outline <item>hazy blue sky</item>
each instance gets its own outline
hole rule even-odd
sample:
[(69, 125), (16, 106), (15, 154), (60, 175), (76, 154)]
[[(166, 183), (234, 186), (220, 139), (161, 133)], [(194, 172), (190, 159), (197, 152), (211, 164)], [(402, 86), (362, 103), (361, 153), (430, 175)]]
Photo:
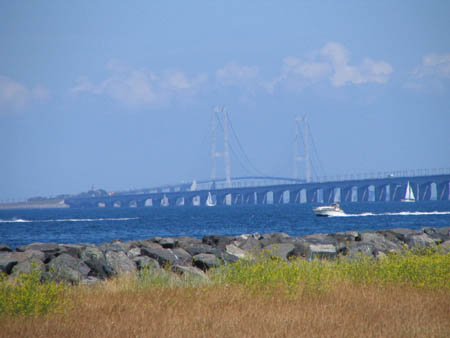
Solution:
[[(226, 105), (235, 129), (251, 161), (264, 174), (291, 177), (295, 115), (307, 114), (317, 150), (327, 175), (423, 168), (450, 168), (450, 1), (96, 1), (37, 1), (25, 2), (0, 0), (0, 200), (86, 191), (93, 185), (110, 190), (121, 190), (206, 178), (210, 175), (210, 129), (212, 106)], [(232, 158), (232, 176), (249, 174)], [(223, 166), (218, 161), (218, 175), (223, 177)]]

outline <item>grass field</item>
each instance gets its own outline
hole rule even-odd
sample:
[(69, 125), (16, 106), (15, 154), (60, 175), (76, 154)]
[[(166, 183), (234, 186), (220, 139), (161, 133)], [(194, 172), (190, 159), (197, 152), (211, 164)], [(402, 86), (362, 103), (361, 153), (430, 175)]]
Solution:
[[(18, 284), (2, 281), (0, 292), (0, 336), (9, 337), (450, 337), (450, 255), (429, 249), (389, 255), (381, 260), (357, 258), (350, 262), (346, 260), (308, 262), (301, 260), (286, 262), (263, 257), (253, 262), (243, 261), (211, 271), (208, 280), (178, 277), (163, 270), (151, 270), (110, 280), (95, 286), (80, 286), (68, 287), (52, 283), (42, 285), (34, 278), (29, 278)], [(11, 303), (27, 303), (28, 307), (5, 306)], [(26, 296), (18, 297), (33, 288)]]

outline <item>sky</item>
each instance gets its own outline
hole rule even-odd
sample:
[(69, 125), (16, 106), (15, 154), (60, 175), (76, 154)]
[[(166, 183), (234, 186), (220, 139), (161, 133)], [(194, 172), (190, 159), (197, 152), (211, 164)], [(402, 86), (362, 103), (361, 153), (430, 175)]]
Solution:
[[(292, 177), (296, 117), (306, 115), (314, 144), (314, 174), (325, 176), (427, 168), (450, 168), (450, 1), (444, 1), (217, 1), (41, 1), (23, 2), (0, 0), (0, 202), (43, 196), (80, 193), (92, 187), (115, 191), (208, 179), (211, 171), (211, 121), (214, 106), (225, 106), (238, 140), (230, 135), (232, 176), (264, 175)], [(223, 156), (217, 158), (217, 176), (224, 176)], [(217, 138), (218, 153), (222, 152), (224, 135), (218, 129)]]

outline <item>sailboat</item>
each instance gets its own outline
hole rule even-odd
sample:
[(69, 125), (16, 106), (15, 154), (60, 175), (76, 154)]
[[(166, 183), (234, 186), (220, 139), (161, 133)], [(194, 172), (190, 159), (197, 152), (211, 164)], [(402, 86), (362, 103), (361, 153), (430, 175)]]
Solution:
[(405, 196), (402, 200), (401, 198), (401, 202), (415, 202), (415, 198), (413, 190), (410, 185), (409, 180), (406, 189)]
[(208, 194), (207, 202), (206, 200), (206, 206), (215, 206), (216, 204), (213, 200), (211, 193), (210, 191)]

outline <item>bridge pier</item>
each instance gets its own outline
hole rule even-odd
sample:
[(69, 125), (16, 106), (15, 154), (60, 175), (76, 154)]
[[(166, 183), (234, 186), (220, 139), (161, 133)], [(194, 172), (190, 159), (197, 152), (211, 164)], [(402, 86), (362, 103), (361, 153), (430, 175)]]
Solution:
[(297, 189), (298, 190), (288, 190), (289, 192), (289, 204), (297, 204), (301, 203), (301, 190)]
[(273, 204), (283, 204), (284, 202), (283, 196), (284, 192), (285, 191), (274, 191), (273, 194)]
[(257, 204), (267, 204), (267, 192), (257, 192)]
[(255, 204), (255, 192), (250, 192), (252, 193), (248, 193), (244, 195), (244, 204), (248, 204), (253, 205)]
[(431, 182), (427, 182), (427, 183), (419, 185), (419, 191), (420, 197), (419, 195), (419, 200), (423, 200), (427, 201), (431, 200)]
[(341, 187), (340, 190), (340, 201), (343, 202), (351, 202), (352, 200), (352, 187)]
[(437, 186), (437, 199), (440, 200), (449, 200), (450, 198), (449, 188), (450, 183), (449, 182), (445, 182), (438, 185)]
[(369, 201), (369, 186), (361, 186), (363, 187), (358, 187), (357, 192), (357, 197), (359, 202), (365, 202)]
[(329, 204), (334, 202), (334, 188), (324, 188), (323, 191), (323, 201), (325, 204)]
[(318, 202), (318, 189), (316, 188), (312, 189), (308, 189), (306, 192), (306, 197), (307, 203), (314, 203)]
[(387, 185), (382, 185), (380, 186), (376, 186), (375, 189), (375, 201), (386, 201), (387, 195)]

